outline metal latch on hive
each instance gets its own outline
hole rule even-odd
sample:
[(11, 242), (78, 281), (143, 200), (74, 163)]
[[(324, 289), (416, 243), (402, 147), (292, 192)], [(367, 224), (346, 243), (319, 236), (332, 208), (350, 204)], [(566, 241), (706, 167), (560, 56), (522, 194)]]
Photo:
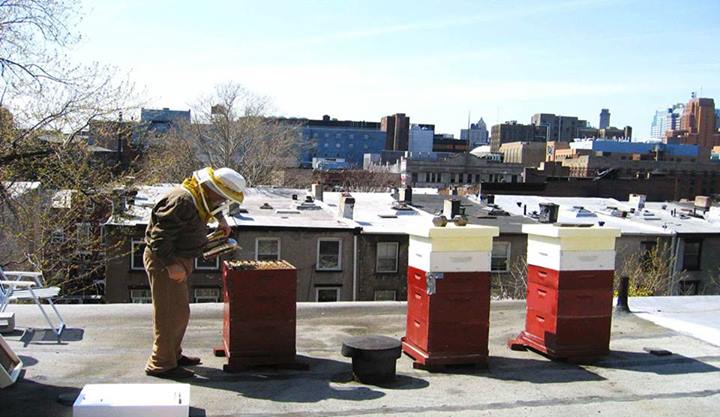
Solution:
[(433, 295), (436, 291), (436, 281), (444, 277), (444, 273), (440, 272), (426, 272), (426, 290), (428, 295)]

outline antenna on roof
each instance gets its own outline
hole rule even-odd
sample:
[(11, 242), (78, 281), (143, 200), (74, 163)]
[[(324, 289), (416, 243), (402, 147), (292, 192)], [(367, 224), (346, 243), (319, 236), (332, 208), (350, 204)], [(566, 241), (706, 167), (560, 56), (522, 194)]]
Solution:
[(471, 132), (470, 128), (471, 124), (471, 112), (472, 111), (468, 110), (467, 130), (467, 134), (466, 141), (467, 142), (466, 153), (470, 153), (471, 143)]

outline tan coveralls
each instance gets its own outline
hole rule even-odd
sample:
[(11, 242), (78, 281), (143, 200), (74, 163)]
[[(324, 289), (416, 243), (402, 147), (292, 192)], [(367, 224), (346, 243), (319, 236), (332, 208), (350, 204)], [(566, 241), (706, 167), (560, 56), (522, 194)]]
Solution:
[(207, 240), (206, 236), (207, 230), (205, 222), (201, 220), (191, 195), (185, 190), (179, 187), (172, 190), (154, 206), (146, 232), (145, 239), (147, 246), (144, 255), (144, 262), (151, 289), (153, 307), (154, 339), (152, 353), (146, 364), (146, 371), (152, 373), (163, 372), (177, 367), (177, 362), (182, 354), (181, 344), (188, 324), (190, 311), (187, 280), (179, 283), (170, 279), (165, 266), (173, 264), (181, 264), (189, 276), (192, 271), (194, 258), (201, 255)]

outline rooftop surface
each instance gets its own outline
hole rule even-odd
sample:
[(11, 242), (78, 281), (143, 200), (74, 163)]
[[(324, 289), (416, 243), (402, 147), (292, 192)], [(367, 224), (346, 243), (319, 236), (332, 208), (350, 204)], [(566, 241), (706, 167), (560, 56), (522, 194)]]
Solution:
[[(401, 210), (395, 209), (397, 201), (389, 193), (371, 192), (355, 192), (351, 193), (355, 200), (353, 220), (358, 226), (363, 228), (363, 233), (382, 234), (404, 234), (411, 230), (431, 224), (432, 215), (411, 206), (403, 206)], [(336, 210), (341, 196), (340, 192), (324, 192), (323, 202)]]
[[(493, 302), (490, 312), (489, 369), (460, 368), (451, 373), (434, 373), (413, 369), (410, 358), (403, 356), (397, 362), (398, 377), (394, 383), (383, 386), (364, 385), (351, 381), (350, 360), (339, 355), (342, 342), (348, 337), (365, 334), (380, 334), (399, 338), (404, 334), (406, 305), (402, 302), (368, 303), (298, 304), (297, 348), (301, 359), (310, 365), (309, 371), (263, 369), (237, 374), (226, 374), (221, 371), (225, 359), (213, 357), (211, 351), (219, 343), (222, 323), (222, 304), (194, 304), (184, 346), (187, 354), (202, 356), (204, 364), (194, 369), (199, 376), (191, 382), (191, 416), (351, 416), (394, 415), (421, 416), (583, 416), (587, 415), (636, 416), (716, 416), (720, 401), (720, 353), (717, 346), (687, 334), (664, 328), (633, 314), (615, 315), (612, 326), (611, 355), (592, 365), (575, 365), (551, 360), (533, 352), (516, 352), (508, 349), (505, 342), (524, 328), (524, 301), (511, 302)], [(143, 367), (151, 345), (151, 305), (61, 305), (69, 329), (62, 345), (50, 341), (30, 340), (19, 331), (4, 338), (27, 365), (23, 380), (0, 392), (1, 416), (72, 416), (72, 408), (56, 402), (58, 394), (75, 392), (88, 383), (165, 383), (144, 375)], [(675, 313), (698, 300), (706, 314), (717, 316), (720, 311), (720, 297), (675, 297)], [(10, 306), (17, 315), (17, 326), (44, 328), (39, 310), (33, 305)], [(645, 346), (672, 351), (671, 356), (654, 356), (644, 351)], [(665, 310), (645, 298), (642, 311)]]
[[(627, 201), (620, 201), (608, 198), (572, 197), (562, 197), (515, 195), (495, 195), (495, 204), (511, 214), (516, 215), (522, 215), (525, 210), (529, 214), (533, 212), (539, 212), (539, 203), (553, 203), (559, 205), (558, 223), (597, 224), (602, 221), (605, 226), (619, 228), (623, 234), (636, 235), (670, 235), (674, 233), (705, 234), (715, 234), (720, 233), (720, 225), (715, 207), (711, 208), (704, 218), (688, 215), (691, 205), (675, 203), (646, 202), (643, 209), (630, 214), (631, 204)], [(620, 217), (622, 211), (628, 212), (626, 218)]]
[[(330, 207), (320, 201), (304, 202), (308, 191), (300, 189), (270, 188), (263, 187), (261, 188), (248, 188), (245, 193), (245, 198), (241, 206), (243, 211), (228, 217), (228, 223), (232, 226), (245, 226), (299, 228), (345, 229), (352, 229), (357, 226), (351, 221), (337, 217), (337, 207)], [(139, 188), (134, 202), (121, 217), (112, 216), (107, 223), (113, 225), (146, 225), (149, 221), (152, 208), (157, 201), (178, 184), (163, 184), (151, 186), (143, 186)]]

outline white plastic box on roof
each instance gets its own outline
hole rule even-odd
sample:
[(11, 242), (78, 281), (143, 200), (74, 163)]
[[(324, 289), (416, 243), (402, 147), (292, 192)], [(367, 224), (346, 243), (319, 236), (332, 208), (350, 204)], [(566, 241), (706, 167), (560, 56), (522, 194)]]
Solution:
[(84, 387), (73, 406), (73, 417), (188, 417), (189, 413), (190, 393), (190, 386), (186, 384), (89, 384)]

